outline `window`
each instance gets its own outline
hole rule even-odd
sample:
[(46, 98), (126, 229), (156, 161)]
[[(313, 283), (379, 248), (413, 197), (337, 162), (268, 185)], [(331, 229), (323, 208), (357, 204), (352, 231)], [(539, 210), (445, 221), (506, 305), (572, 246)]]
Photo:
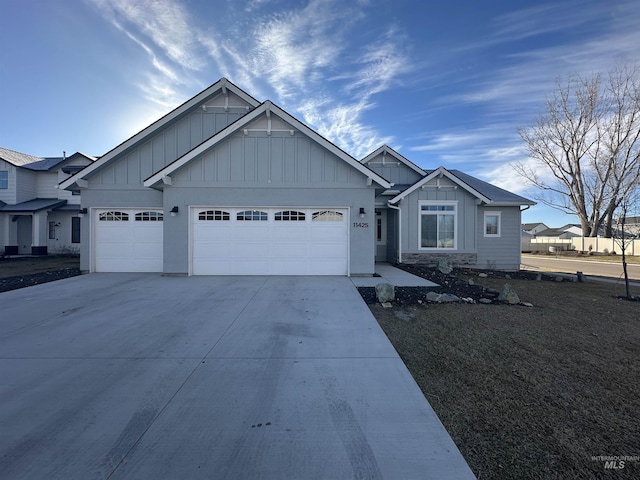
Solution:
[(104, 212), (99, 215), (99, 221), (129, 221), (129, 216), (126, 212), (112, 211), (108, 212)]
[(0, 173), (0, 189), (8, 189), (8, 171), (6, 170), (1, 170)]
[(275, 214), (275, 221), (305, 221), (305, 213), (297, 211), (282, 211)]
[(376, 215), (376, 244), (381, 245), (385, 245), (387, 236), (386, 235), (386, 212), (376, 209), (375, 213)]
[(317, 211), (312, 214), (312, 221), (343, 221), (343, 215), (341, 212), (333, 211)]
[(163, 221), (163, 213), (159, 212), (150, 211), (146, 212), (142, 212), (136, 213), (135, 217), (135, 221)]
[(72, 243), (80, 243), (80, 218), (78, 217), (72, 217), (71, 230), (71, 239)]
[(420, 210), (419, 249), (457, 249), (456, 227), (457, 213), (457, 202), (420, 202)]
[(206, 211), (201, 211), (198, 215), (198, 219), (202, 221), (230, 221), (230, 216), (229, 212), (218, 210), (208, 210)]
[(56, 228), (55, 222), (51, 221), (49, 221), (48, 224), (48, 238), (51, 239), (55, 239), (56, 237), (55, 226)]
[(501, 212), (484, 212), (484, 237), (501, 237)]
[(237, 221), (267, 221), (268, 217), (267, 213), (262, 211), (254, 210), (246, 210), (248, 211), (237, 212)]

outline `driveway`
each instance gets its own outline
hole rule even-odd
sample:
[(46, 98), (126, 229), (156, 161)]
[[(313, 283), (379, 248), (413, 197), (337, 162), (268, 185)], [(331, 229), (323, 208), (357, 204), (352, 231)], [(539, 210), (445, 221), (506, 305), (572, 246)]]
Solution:
[(0, 294), (0, 475), (4, 478), (126, 479), (139, 478), (314, 478), (465, 479), (475, 478), (348, 277), (166, 277), (150, 274), (91, 274)]

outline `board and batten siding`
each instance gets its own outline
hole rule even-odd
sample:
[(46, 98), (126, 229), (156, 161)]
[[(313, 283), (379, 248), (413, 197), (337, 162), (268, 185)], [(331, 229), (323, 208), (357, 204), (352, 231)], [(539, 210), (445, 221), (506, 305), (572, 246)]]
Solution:
[[(521, 256), (521, 212), (519, 206), (509, 207), (494, 207), (489, 205), (478, 208), (476, 233), (478, 241), (478, 253), (477, 264), (478, 268), (504, 270), (517, 270), (520, 268)], [(500, 212), (501, 218), (501, 226), (500, 237), (485, 237), (484, 232), (484, 216), (485, 212)]]
[(37, 173), (23, 168), (16, 168), (15, 176), (16, 180), (15, 186), (16, 190), (16, 204), (37, 198), (38, 194), (38, 186)]
[(396, 160), (388, 155), (386, 156), (385, 165), (382, 164), (382, 155), (379, 155), (372, 160), (366, 163), (369, 168), (390, 182), (395, 184), (406, 185), (411, 185), (419, 181), (422, 177), (420, 174), (403, 163)]
[(91, 188), (109, 188), (113, 185), (130, 188), (144, 188), (142, 184), (145, 179), (191, 150), (247, 113), (249, 105), (234, 95), (233, 102), (238, 106), (230, 106), (226, 111), (218, 105), (217, 97), (207, 102), (208, 107), (205, 111), (199, 106), (194, 108), (182, 117), (154, 133), (152, 137), (148, 137), (143, 141), (125, 152), (108, 166), (89, 178)]
[(365, 176), (336, 156), (307, 137), (295, 131), (294, 136), (287, 132), (272, 132), (270, 136), (263, 132), (250, 132), (246, 135), (240, 132), (216, 145), (173, 175), (173, 185), (178, 186), (187, 184), (192, 187), (207, 186), (235, 186), (239, 187), (260, 185), (283, 186), (304, 185), (308, 188), (324, 188), (328, 185), (349, 187), (363, 186)]

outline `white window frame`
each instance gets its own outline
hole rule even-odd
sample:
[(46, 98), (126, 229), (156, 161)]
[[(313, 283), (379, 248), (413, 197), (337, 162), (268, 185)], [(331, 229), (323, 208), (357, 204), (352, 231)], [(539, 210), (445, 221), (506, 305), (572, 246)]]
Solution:
[(9, 187), (9, 174), (8, 170), (0, 170), (0, 176), (2, 177), (0, 180), (0, 189), (8, 189)]
[[(434, 201), (418, 201), (418, 230), (417, 234), (418, 246), (418, 250), (425, 251), (444, 251), (448, 252), (457, 250), (458, 226), (457, 214), (458, 212), (458, 201), (440, 201), (436, 200)], [(422, 247), (422, 217), (428, 215), (437, 215), (440, 214), (445, 214), (454, 216), (453, 246), (452, 248), (442, 247)], [(440, 212), (436, 211), (430, 212), (423, 212), (422, 207), (425, 206), (453, 206), (453, 211), (444, 211)]]
[[(375, 209), (376, 217), (375, 229), (376, 241), (376, 245), (387, 245), (387, 224), (386, 226), (387, 217), (386, 210), (380, 209)], [(380, 239), (378, 236), (378, 221), (380, 224), (381, 232)]]
[[(483, 231), (484, 237), (491, 238), (497, 238), (501, 237), (501, 213), (503, 212), (497, 211), (485, 211), (484, 214)], [(497, 217), (498, 221), (497, 222), (497, 234), (487, 234), (487, 217)]]

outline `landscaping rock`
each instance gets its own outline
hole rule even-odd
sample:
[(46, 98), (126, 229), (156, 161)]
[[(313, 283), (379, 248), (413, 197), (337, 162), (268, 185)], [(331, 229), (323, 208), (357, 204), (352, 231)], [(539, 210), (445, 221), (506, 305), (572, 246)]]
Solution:
[(563, 281), (563, 277), (559, 275), (554, 278), (555, 283), (556, 282), (561, 282)]
[(451, 264), (445, 259), (439, 259), (437, 264), (437, 268), (440, 273), (445, 274), (450, 274), (453, 270), (453, 268)]
[(475, 285), (475, 281), (474, 283), (473, 279), (469, 278), (467, 283), (469, 283), (467, 284), (471, 286)]
[(395, 299), (395, 290), (394, 286), (388, 283), (381, 283), (375, 286), (376, 296), (377, 300), (381, 303), (390, 302)]
[(433, 303), (455, 303), (460, 302), (460, 298), (455, 295), (449, 294), (440, 294), (433, 292), (428, 292), (426, 296), (426, 300)]
[(392, 306), (392, 304), (388, 302), (383, 302), (385, 303), (381, 303), (381, 306), (384, 308), (391, 308)]
[(522, 306), (529, 307), (533, 307), (533, 304), (532, 304), (528, 302), (521, 302), (520, 305)]
[(512, 305), (520, 304), (520, 299), (515, 291), (509, 284), (505, 284), (502, 290), (498, 296), (498, 301)]
[(483, 272), (481, 273), (479, 273), (478, 276), (482, 278), (487, 278), (488, 276), (489, 275)]
[(542, 274), (540, 273), (539, 272), (536, 276), (536, 281), (541, 281), (542, 279)]
[(492, 300), (487, 298), (480, 298), (478, 301), (483, 304), (491, 304), (492, 302)]

